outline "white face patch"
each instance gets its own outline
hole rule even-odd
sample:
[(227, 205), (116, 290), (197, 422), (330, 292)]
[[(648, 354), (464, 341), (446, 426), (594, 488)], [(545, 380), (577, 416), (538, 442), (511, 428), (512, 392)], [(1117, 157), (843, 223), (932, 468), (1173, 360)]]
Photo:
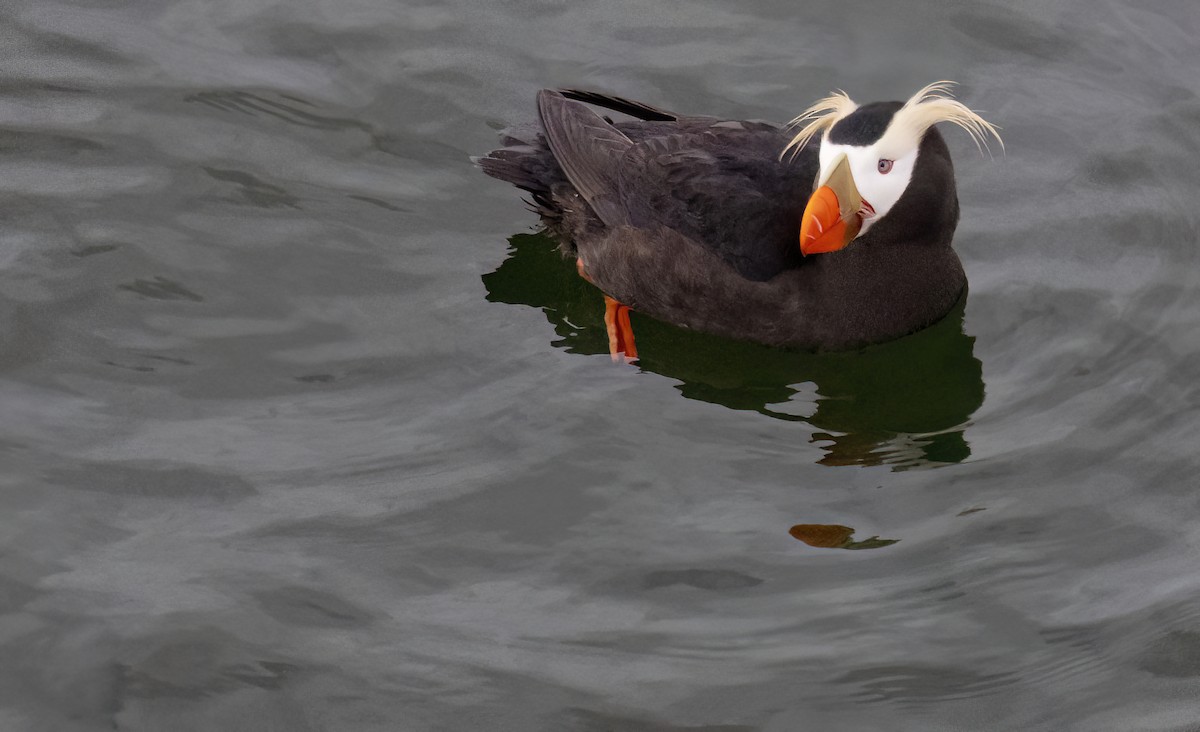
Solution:
[[(819, 153), (820, 171), (817, 185), (824, 185), (841, 155), (847, 156), (854, 183), (864, 202), (874, 208), (874, 216), (865, 208), (862, 226), (857, 238), (866, 233), (874, 223), (883, 217), (893, 208), (909, 184), (918, 154), (916, 145), (907, 151), (899, 150), (885, 137), (871, 146), (856, 146), (830, 143), (826, 132)], [(878, 162), (882, 159), (894, 161), (891, 170), (885, 174), (880, 172)]]

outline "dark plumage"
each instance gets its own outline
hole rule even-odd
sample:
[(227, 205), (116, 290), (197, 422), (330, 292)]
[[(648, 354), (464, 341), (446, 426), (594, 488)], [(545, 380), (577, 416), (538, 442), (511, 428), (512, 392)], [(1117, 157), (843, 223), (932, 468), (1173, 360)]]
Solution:
[[(779, 156), (793, 136), (777, 124), (678, 115), (643, 104), (592, 92), (565, 90), (538, 93), (540, 128), (510, 132), (501, 147), (477, 161), (486, 173), (528, 191), (538, 212), (563, 243), (564, 252), (578, 256), (589, 278), (605, 293), (637, 311), (682, 327), (774, 345), (814, 349), (845, 349), (897, 338), (934, 323), (952, 308), (966, 285), (964, 271), (950, 244), (958, 218), (953, 169), (945, 142), (933, 126), (924, 132), (910, 183), (892, 209), (843, 250), (802, 258), (798, 245), (799, 224), (818, 172), (818, 136), (793, 158)], [(879, 138), (900, 102), (863, 106), (831, 127), (829, 139), (858, 145), (864, 137)], [(634, 117), (616, 123), (594, 112), (584, 102)]]

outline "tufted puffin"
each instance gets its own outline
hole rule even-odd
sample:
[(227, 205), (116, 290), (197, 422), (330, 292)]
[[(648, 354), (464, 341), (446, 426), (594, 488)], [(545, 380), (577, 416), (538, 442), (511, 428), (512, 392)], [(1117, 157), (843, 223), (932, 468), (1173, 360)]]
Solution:
[[(486, 173), (523, 189), (566, 255), (575, 258), (580, 274), (604, 292), (610, 350), (614, 358), (636, 359), (629, 309), (685, 328), (772, 345), (812, 350), (846, 350), (895, 339), (933, 324), (950, 311), (966, 289), (965, 273), (951, 243), (960, 213), (949, 150), (935, 125), (945, 121), (965, 129), (982, 149), (988, 133), (1001, 143), (997, 128), (950, 96), (950, 82), (936, 82), (905, 101), (857, 104), (840, 90), (817, 102), (788, 125), (677, 114), (624, 98), (575, 89), (543, 90), (537, 96), (539, 125), (507, 131), (501, 148), (475, 160)], [(617, 122), (592, 110), (594, 106), (630, 117)]]

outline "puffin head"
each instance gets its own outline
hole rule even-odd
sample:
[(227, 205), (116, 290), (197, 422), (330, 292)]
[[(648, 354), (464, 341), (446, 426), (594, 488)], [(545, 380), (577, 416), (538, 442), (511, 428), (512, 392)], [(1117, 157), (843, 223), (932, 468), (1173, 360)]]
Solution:
[(1003, 146), (996, 127), (950, 96), (952, 82), (944, 81), (927, 85), (906, 102), (879, 102), (859, 106), (840, 90), (819, 101), (794, 120), (792, 126), (803, 126), (782, 153), (794, 155), (814, 138), (820, 136), (819, 170), (812, 194), (802, 215), (799, 247), (804, 255), (836, 251), (873, 230), (881, 236), (887, 233), (908, 240), (948, 240), (956, 224), (958, 212), (953, 170), (945, 143), (934, 126), (940, 122), (952, 122), (967, 131), (982, 151), (989, 133)]

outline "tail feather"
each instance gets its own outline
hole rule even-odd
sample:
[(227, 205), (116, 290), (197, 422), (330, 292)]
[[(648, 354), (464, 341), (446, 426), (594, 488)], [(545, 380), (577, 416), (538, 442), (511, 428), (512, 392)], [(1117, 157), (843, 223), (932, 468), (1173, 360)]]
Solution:
[(536, 194), (548, 193), (554, 185), (566, 180), (548, 147), (544, 143), (539, 147), (526, 144), (500, 148), (473, 160), (487, 175), (510, 183), (523, 190)]

